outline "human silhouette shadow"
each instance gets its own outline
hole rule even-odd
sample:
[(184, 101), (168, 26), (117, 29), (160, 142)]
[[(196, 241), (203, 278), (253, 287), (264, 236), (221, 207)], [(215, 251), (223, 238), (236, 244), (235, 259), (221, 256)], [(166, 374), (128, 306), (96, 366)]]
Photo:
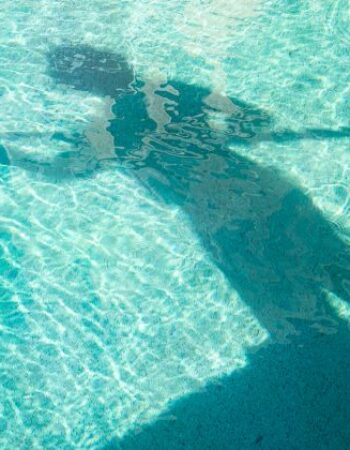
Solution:
[[(350, 348), (347, 324), (336, 315), (327, 298), (329, 292), (345, 302), (349, 301), (350, 255), (347, 244), (334, 224), (330, 223), (295, 182), (275, 170), (258, 164), (249, 158), (249, 149), (260, 141), (269, 140), (278, 142), (304, 139), (349, 138), (349, 129), (329, 130), (274, 130), (272, 117), (260, 109), (239, 100), (223, 98), (204, 88), (173, 81), (157, 85), (151, 98), (146, 93), (147, 82), (134, 77), (127, 63), (119, 65), (128, 73), (121, 76), (127, 89), (119, 89), (119, 81), (108, 77), (92, 77), (97, 63), (110, 57), (89, 48), (85, 60), (87, 67), (80, 65), (78, 75), (71, 78), (76, 49), (65, 47), (53, 53), (54, 68), (60, 67), (60, 58), (65, 54), (65, 70), (51, 72), (56, 81), (79, 90), (84, 90), (115, 98), (114, 116), (108, 129), (115, 141), (115, 161), (105, 161), (99, 158), (98, 149), (92, 149), (96, 170), (105, 168), (115, 162), (128, 170), (162, 202), (177, 202), (190, 217), (195, 230), (210, 255), (270, 336), (269, 345), (250, 355), (247, 367), (202, 392), (180, 400), (169, 407), (176, 422), (160, 420), (136, 434), (132, 433), (121, 441), (113, 440), (107, 448), (140, 449), (225, 449), (262, 447), (267, 448), (346, 448), (350, 438), (347, 425), (350, 415), (348, 406), (350, 398), (348, 383), (350, 372), (347, 360)], [(152, 117), (152, 107), (162, 113), (162, 122)], [(114, 55), (112, 59), (120, 61), (122, 57)]]
[[(115, 157), (107, 159), (100, 157), (98, 146), (86, 145), (83, 151), (61, 156), (46, 164), (48, 177), (53, 169), (58, 178), (78, 177), (119, 166), (125, 169), (147, 187), (160, 202), (176, 202), (190, 218), (194, 229), (212, 259), (269, 334), (269, 345), (249, 355), (247, 367), (200, 393), (182, 399), (168, 407), (177, 420), (173, 422), (157, 421), (136, 434), (131, 433), (121, 441), (115, 440), (105, 449), (237, 449), (260, 448), (275, 449), (348, 448), (350, 434), (348, 430), (350, 395), (348, 383), (350, 372), (348, 361), (350, 342), (346, 322), (339, 318), (328, 299), (329, 292), (345, 303), (349, 301), (350, 253), (346, 242), (335, 225), (329, 222), (311, 200), (293, 180), (273, 169), (256, 163), (249, 156), (250, 147), (263, 140), (286, 141), (305, 139), (349, 138), (349, 129), (329, 130), (275, 131), (272, 117), (266, 112), (241, 100), (222, 97), (205, 88), (171, 80), (156, 86), (150, 98), (146, 82), (138, 78), (122, 56), (98, 51), (86, 46), (64, 46), (54, 49), (48, 56), (49, 67), (48, 72), (58, 84), (116, 100), (108, 131), (114, 138)], [(35, 161), (27, 161), (27, 170), (34, 170), (37, 166)]]

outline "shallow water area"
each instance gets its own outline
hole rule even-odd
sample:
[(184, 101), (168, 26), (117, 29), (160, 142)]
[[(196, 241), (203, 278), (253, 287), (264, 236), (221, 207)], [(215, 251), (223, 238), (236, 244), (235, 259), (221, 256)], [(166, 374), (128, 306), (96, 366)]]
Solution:
[(0, 214), (0, 449), (179, 450), (232, 449), (348, 449), (349, 441), (350, 401), (348, 355), (350, 350), (349, 309), (350, 256), (349, 243), (349, 150), (350, 139), (348, 51), (349, 6), (346, 1), (267, 1), (225, 2), (218, 0), (113, 2), (109, 0), (15, 2), (3, 0), (0, 16)]

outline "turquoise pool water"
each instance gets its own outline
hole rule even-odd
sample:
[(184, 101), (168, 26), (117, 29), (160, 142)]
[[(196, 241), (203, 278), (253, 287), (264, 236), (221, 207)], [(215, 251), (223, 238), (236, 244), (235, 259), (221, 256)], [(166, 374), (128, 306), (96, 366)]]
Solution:
[(349, 146), (350, 142), (349, 3), (345, 0), (245, 0), (142, 1), (2, 0), (0, 43), (0, 449), (127, 450), (346, 449), (350, 448), (350, 364), (350, 257)]

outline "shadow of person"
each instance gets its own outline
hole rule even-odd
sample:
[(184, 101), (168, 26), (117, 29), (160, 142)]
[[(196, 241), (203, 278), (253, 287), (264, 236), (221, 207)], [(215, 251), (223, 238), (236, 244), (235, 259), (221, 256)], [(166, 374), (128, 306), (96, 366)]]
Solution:
[[(111, 160), (100, 157), (98, 145), (88, 145), (83, 160), (94, 161), (94, 171), (111, 169), (116, 165), (125, 169), (147, 187), (160, 202), (177, 202), (188, 215), (207, 252), (270, 335), (270, 345), (250, 355), (247, 367), (202, 392), (180, 400), (169, 407), (176, 422), (156, 421), (138, 434), (131, 434), (120, 441), (112, 441), (109, 448), (138, 449), (242, 449), (258, 447), (272, 449), (349, 448), (350, 434), (348, 430), (350, 393), (348, 383), (350, 371), (347, 361), (350, 349), (350, 342), (346, 323), (338, 317), (328, 298), (329, 292), (341, 302), (349, 301), (350, 255), (347, 244), (333, 224), (328, 221), (310, 199), (294, 182), (274, 169), (259, 165), (247, 156), (250, 148), (260, 140), (275, 140), (349, 138), (348, 130), (307, 130), (303, 133), (290, 130), (274, 131), (272, 117), (267, 113), (240, 100), (222, 97), (205, 88), (174, 81), (158, 83), (138, 79), (122, 57), (86, 47), (64, 47), (55, 50), (48, 56), (49, 72), (55, 81), (68, 87), (112, 98), (115, 102), (108, 129), (114, 140), (115, 155)], [(81, 156), (74, 154), (64, 158), (68, 168)], [(51, 167), (60, 167), (63, 157), (51, 162)], [(75, 177), (84, 174), (84, 162), (82, 172), (64, 171)]]

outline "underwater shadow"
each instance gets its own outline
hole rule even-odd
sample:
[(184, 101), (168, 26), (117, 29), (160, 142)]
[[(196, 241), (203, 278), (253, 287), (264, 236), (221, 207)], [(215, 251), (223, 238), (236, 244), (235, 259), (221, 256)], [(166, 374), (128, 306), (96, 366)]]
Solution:
[[(115, 157), (109, 159), (101, 158), (98, 146), (87, 145), (83, 155), (74, 153), (60, 157), (49, 163), (50, 169), (74, 177), (84, 176), (87, 161), (94, 161), (89, 174), (117, 166), (124, 168), (150, 190), (160, 202), (176, 202), (190, 218), (194, 229), (208, 253), (270, 336), (269, 345), (249, 354), (247, 367), (200, 392), (169, 405), (169, 412), (177, 419), (172, 422), (160, 420), (142, 429), (140, 433), (131, 433), (121, 441), (113, 440), (107, 449), (237, 449), (260, 448), (273, 449), (348, 448), (350, 437), (347, 424), (350, 418), (349, 399), (350, 366), (347, 362), (350, 349), (349, 331), (346, 322), (340, 319), (327, 299), (328, 291), (348, 303), (350, 292), (350, 250), (335, 226), (327, 220), (310, 199), (294, 182), (274, 169), (259, 165), (248, 157), (251, 146), (262, 140), (288, 141), (304, 139), (349, 138), (350, 130), (306, 130), (302, 133), (291, 130), (274, 131), (272, 116), (259, 108), (237, 99), (223, 97), (204, 88), (172, 80), (157, 85), (150, 96), (147, 81), (138, 79), (122, 56), (85, 47), (64, 46), (53, 50), (48, 57), (49, 67), (48, 72), (58, 84), (115, 99), (113, 114), (108, 130), (114, 139)], [(77, 162), (82, 164), (78, 171), (70, 170)]]
[[(113, 136), (115, 148), (115, 162), (128, 170), (162, 202), (177, 202), (190, 217), (195, 231), (215, 263), (219, 267), (270, 336), (270, 345), (250, 355), (247, 367), (202, 392), (180, 400), (169, 407), (171, 414), (177, 418), (174, 422), (159, 421), (115, 444), (124, 449), (187, 449), (278, 448), (345, 448), (350, 438), (348, 429), (350, 392), (348, 384), (350, 369), (346, 363), (350, 348), (348, 327), (336, 314), (326, 297), (328, 291), (348, 303), (350, 280), (350, 251), (335, 226), (329, 222), (295, 183), (273, 169), (264, 167), (246, 157), (250, 147), (260, 140), (282, 140), (340, 138), (349, 137), (349, 130), (306, 130), (304, 134), (286, 130), (277, 133), (272, 131), (273, 118), (263, 110), (239, 100), (224, 98), (204, 88), (171, 80), (155, 87), (150, 98), (147, 82), (133, 77), (133, 71), (127, 63), (121, 63), (121, 57), (114, 55), (122, 71), (120, 77), (109, 77), (109, 55), (89, 49), (84, 59), (80, 57), (78, 72), (75, 78), (76, 49), (65, 48), (53, 54), (54, 80), (76, 89), (98, 92), (116, 99), (108, 132)], [(95, 154), (96, 170), (110, 166)], [(98, 66), (99, 76), (94, 76)]]

